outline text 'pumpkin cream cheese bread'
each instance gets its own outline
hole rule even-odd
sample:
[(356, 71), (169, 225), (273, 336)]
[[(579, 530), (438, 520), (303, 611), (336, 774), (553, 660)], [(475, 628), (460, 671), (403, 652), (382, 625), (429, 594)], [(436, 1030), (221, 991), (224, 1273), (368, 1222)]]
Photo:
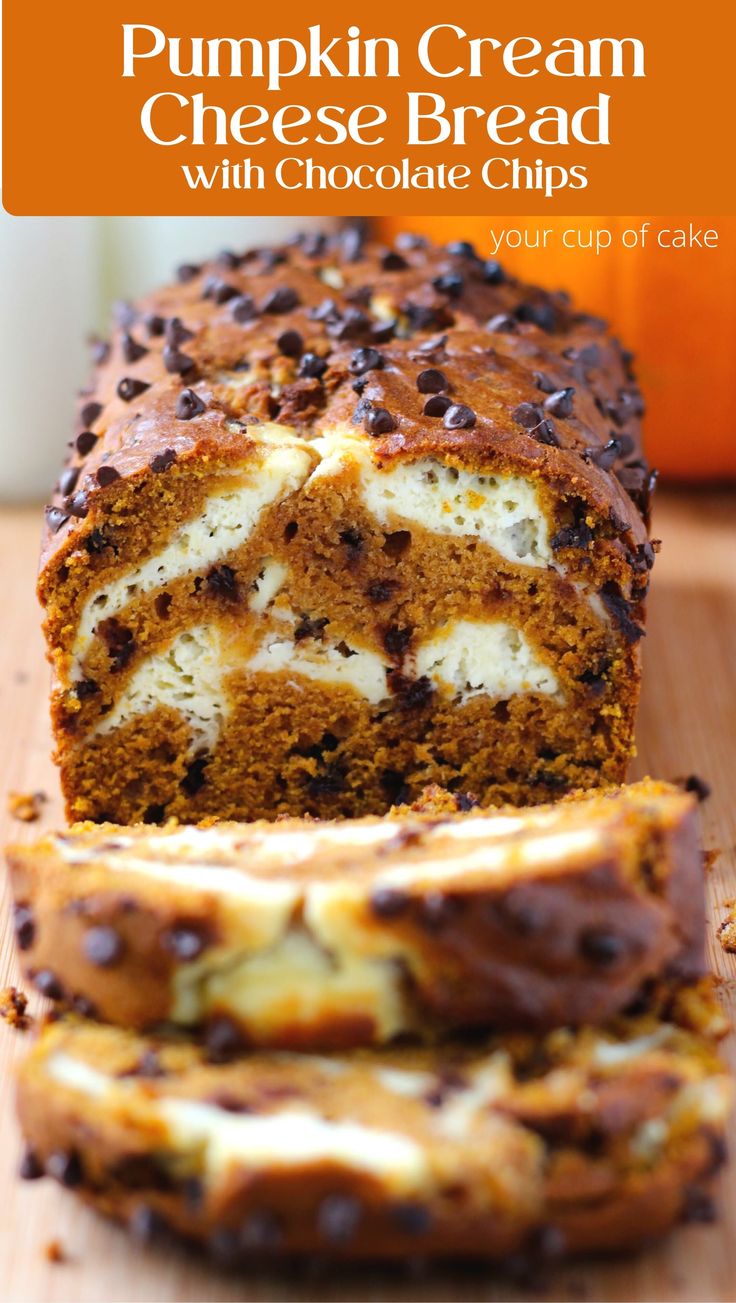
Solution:
[(427, 1037), (472, 1026), (532, 1030), (603, 1021), (637, 1002), (658, 983), (691, 981), (703, 974), (703, 868), (694, 797), (666, 784), (647, 782), (528, 809), (450, 814), (397, 810), (390, 818), (332, 822), (287, 819), (274, 823), (153, 828), (86, 825), (9, 850), (17, 937), (25, 975), (44, 995), (113, 1023), (145, 1030), (166, 1023), (197, 1029), (210, 1047), (265, 1045), (307, 1048), (381, 1043), (404, 1035)]
[(519, 284), (463, 243), (438, 249), (410, 239), (391, 249), (366, 245), (352, 231), (341, 241), (308, 236), (292, 246), (222, 256), (206, 266), (181, 268), (178, 282), (119, 312), (113, 339), (98, 349), (95, 376), (81, 403), (73, 450), (48, 513), (39, 585), (55, 679), (52, 716), (69, 816), (121, 822), (314, 814), (330, 817), (381, 813), (395, 800), (413, 799), (428, 782), (475, 792), (483, 803), (537, 803), (566, 790), (622, 780), (632, 751), (644, 599), (654, 551), (647, 534), (650, 475), (639, 442), (640, 399), (626, 355), (600, 322), (575, 311), (565, 298)]
[(723, 1134), (731, 1100), (731, 1083), (710, 1040), (701, 1034), (651, 1016), (618, 1022), (614, 1028), (554, 1032), (542, 1039), (508, 1036), (481, 1045), (329, 1055), (253, 1054), (228, 1063), (214, 1063), (194, 1045), (153, 1040), (71, 1019), (49, 1025), (20, 1067), (19, 1115), (28, 1150), (22, 1169), (29, 1177), (49, 1173), (143, 1237), (172, 1230), (206, 1246), (221, 1261), (234, 1264), (259, 1255), (317, 1254), (339, 1259), (458, 1255), (504, 1260), (525, 1251), (555, 1254), (637, 1247), (681, 1220), (711, 1212), (709, 1184), (724, 1157)]

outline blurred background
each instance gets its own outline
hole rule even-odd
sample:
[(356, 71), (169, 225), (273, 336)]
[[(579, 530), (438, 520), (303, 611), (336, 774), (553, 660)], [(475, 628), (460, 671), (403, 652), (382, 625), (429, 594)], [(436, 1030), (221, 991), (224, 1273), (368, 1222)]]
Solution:
[[(106, 332), (110, 304), (117, 298), (132, 298), (171, 276), (178, 262), (199, 260), (221, 249), (280, 241), (298, 229), (334, 227), (335, 219), (155, 217), (137, 218), (14, 218), (0, 211), (0, 452), (0, 502), (41, 501), (56, 479), (71, 425), (75, 391), (84, 383), (88, 364), (86, 341), (93, 332)], [(616, 248), (622, 230), (643, 221), (633, 217), (516, 217), (504, 220), (485, 217), (385, 218), (374, 221), (377, 237), (389, 242), (401, 227), (423, 232), (440, 242), (471, 238), (481, 254), (490, 254), (489, 227), (600, 228), (614, 231), (613, 247), (597, 255), (589, 249), (565, 250), (556, 239), (553, 250), (524, 249), (498, 254), (505, 267), (525, 279), (569, 291), (580, 307), (608, 318), (625, 345), (637, 354), (637, 370), (647, 401), (646, 436), (650, 459), (669, 480), (725, 482), (736, 478), (736, 440), (733, 413), (736, 372), (736, 218), (698, 218), (695, 225), (719, 230), (719, 249), (661, 250), (653, 243), (641, 251)], [(686, 226), (689, 219), (655, 218), (652, 226)]]

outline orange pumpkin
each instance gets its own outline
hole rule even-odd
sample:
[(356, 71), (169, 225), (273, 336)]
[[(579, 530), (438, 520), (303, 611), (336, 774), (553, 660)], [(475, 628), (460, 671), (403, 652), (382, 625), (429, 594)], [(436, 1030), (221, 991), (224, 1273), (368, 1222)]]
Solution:
[[(607, 318), (628, 349), (636, 352), (638, 376), (648, 404), (645, 431), (649, 459), (668, 477), (684, 480), (736, 478), (736, 435), (734, 431), (734, 399), (736, 395), (736, 217), (693, 218), (695, 229), (719, 231), (718, 248), (662, 248), (658, 243), (659, 233), (689, 226), (689, 218), (652, 218), (645, 248), (622, 248), (621, 237), (624, 230), (642, 227), (643, 217), (457, 217), (380, 218), (379, 229), (387, 240), (401, 229), (412, 229), (440, 242), (461, 238), (471, 239), (482, 254), (491, 253), (490, 229), (534, 232), (539, 228), (550, 230), (547, 248), (500, 249), (496, 257), (519, 277), (552, 288), (565, 287), (581, 307)], [(612, 233), (612, 247), (597, 254), (590, 248), (563, 248), (562, 233), (572, 228), (586, 232), (607, 229)]]

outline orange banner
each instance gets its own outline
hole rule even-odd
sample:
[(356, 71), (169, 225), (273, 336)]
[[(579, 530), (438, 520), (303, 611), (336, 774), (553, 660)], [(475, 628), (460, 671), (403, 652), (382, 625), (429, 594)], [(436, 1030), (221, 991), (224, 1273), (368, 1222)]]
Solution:
[(327, 0), (314, 6), (248, 6), (229, 0), (208, 7), (192, 0), (80, 0), (59, 4), (4, 0), (4, 205), (16, 214), (438, 213), (735, 212), (736, 176), (725, 151), (731, 125), (735, 6), (701, 16), (625, 0), (605, 8), (575, 0), (565, 5), (485, 6), (463, 2), (406, 6), (377, 0), (367, 9)]

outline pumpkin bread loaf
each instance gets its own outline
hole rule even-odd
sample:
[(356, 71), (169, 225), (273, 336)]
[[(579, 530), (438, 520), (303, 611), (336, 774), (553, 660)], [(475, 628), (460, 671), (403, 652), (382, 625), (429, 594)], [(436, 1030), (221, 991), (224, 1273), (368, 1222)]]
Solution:
[(439, 249), (405, 237), (394, 249), (363, 245), (352, 231), (342, 241), (314, 238), (180, 269), (178, 282), (120, 310), (112, 340), (97, 347), (94, 379), (82, 399), (72, 452), (48, 510), (39, 584), (54, 680), (52, 717), (69, 817), (120, 822), (297, 815), (360, 816), (415, 797), (427, 782), (475, 792), (483, 803), (537, 803), (572, 789), (622, 781), (632, 749), (645, 595), (654, 553), (646, 528), (652, 481), (638, 441), (641, 401), (626, 355), (601, 322), (577, 312), (564, 297), (518, 284), (464, 243)]
[(672, 1016), (619, 1020), (613, 1028), (553, 1032), (543, 1039), (511, 1036), (476, 1045), (315, 1056), (263, 1052), (218, 1064), (200, 1048), (73, 1020), (51, 1023), (20, 1067), (19, 1117), (28, 1148), (22, 1170), (28, 1178), (48, 1173), (143, 1238), (174, 1232), (204, 1246), (221, 1262), (235, 1264), (258, 1256), (319, 1255), (329, 1259), (464, 1256), (520, 1262), (520, 1255), (548, 1255), (634, 1248), (683, 1219), (713, 1216), (708, 1187), (724, 1156), (723, 1134), (731, 1097), (731, 1083), (708, 1036), (677, 1025)]
[(379, 1043), (407, 1035), (424, 1038), (477, 1026), (520, 1030), (604, 1022), (665, 982), (690, 981), (702, 975), (704, 918), (702, 859), (693, 797), (667, 784), (647, 782), (525, 810), (436, 814), (398, 809), (391, 818), (330, 822), (289, 819), (273, 823), (153, 828), (87, 824), (9, 850), (17, 938), (25, 975), (44, 994), (65, 1005), (136, 1030), (168, 1023), (198, 1030), (209, 1047), (264, 1045), (311, 1048)]

